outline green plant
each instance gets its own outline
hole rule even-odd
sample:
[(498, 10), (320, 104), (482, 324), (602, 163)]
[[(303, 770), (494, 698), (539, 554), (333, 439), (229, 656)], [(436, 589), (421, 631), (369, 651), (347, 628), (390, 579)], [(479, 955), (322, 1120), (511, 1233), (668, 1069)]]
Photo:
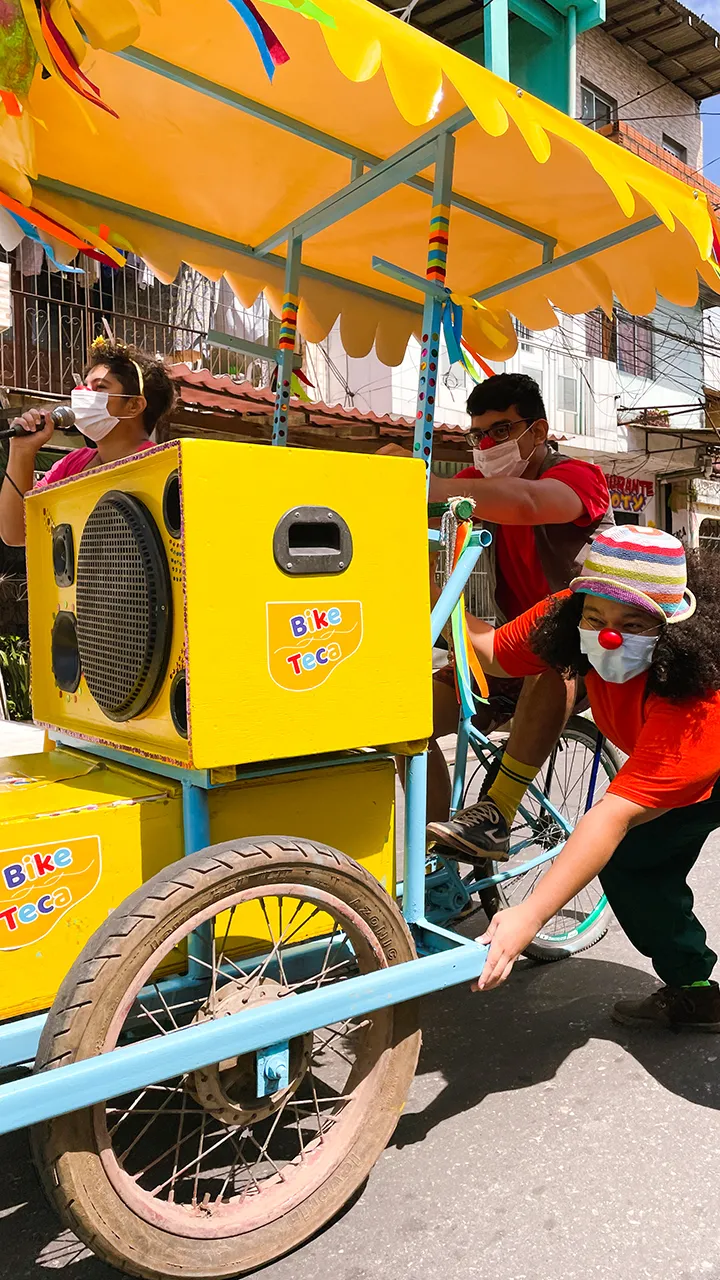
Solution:
[(32, 719), (30, 692), (30, 654), (28, 641), (15, 636), (0, 636), (0, 673), (4, 684), (10, 718), (15, 720), (28, 721)]

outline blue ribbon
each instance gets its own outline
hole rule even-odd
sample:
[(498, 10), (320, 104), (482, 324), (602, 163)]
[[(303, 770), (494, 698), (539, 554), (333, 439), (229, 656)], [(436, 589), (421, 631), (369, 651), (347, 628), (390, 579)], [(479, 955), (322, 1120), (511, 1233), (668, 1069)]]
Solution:
[(442, 326), (449, 358), (451, 365), (458, 363), (464, 363), (461, 349), (462, 325), (462, 308), (459, 303), (454, 302), (449, 292), (442, 306)]
[(26, 236), (40, 244), (44, 250), (49, 260), (60, 272), (74, 274), (84, 274), (84, 268), (76, 267), (59, 263), (55, 257), (52, 248), (48, 242), (44, 240), (35, 226), (14, 212), (7, 210), (14, 219)]

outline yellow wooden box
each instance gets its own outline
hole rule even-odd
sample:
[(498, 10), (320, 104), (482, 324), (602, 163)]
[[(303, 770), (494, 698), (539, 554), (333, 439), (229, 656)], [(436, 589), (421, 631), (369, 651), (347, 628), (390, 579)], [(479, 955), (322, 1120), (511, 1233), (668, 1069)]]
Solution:
[[(421, 739), (431, 730), (431, 659), (425, 473), (419, 460), (187, 439), (30, 495), (26, 504), (34, 714), (38, 721), (82, 737), (199, 769)], [(90, 691), (85, 673), (75, 689), (60, 691), (53, 669), (51, 638), (58, 614), (71, 618), (84, 608), (75, 584), (57, 585), (53, 561), (53, 537), (61, 526), (70, 526), (76, 560), (92, 512), (109, 490), (139, 499), (153, 520), (170, 573), (172, 628), (159, 679), (150, 702), (130, 718), (110, 718)], [(107, 677), (135, 637), (119, 602), (100, 632), (112, 638), (106, 661)], [(101, 553), (112, 555), (113, 535), (109, 535)]]
[[(48, 753), (0, 760), (0, 1020), (49, 1007), (64, 976), (89, 937), (115, 907), (152, 875), (183, 856), (181, 787), (178, 783), (135, 769), (100, 760), (84, 752), (62, 749)], [(212, 843), (250, 836), (289, 834), (329, 844), (361, 862), (392, 893), (395, 885), (394, 846), (394, 766), (390, 760), (357, 754), (333, 766), (303, 769), (291, 774), (243, 780), (210, 792), (210, 822)], [(255, 954), (269, 936), (257, 901), (236, 911), (226, 954)], [(298, 943), (327, 930), (319, 915), (292, 940)]]

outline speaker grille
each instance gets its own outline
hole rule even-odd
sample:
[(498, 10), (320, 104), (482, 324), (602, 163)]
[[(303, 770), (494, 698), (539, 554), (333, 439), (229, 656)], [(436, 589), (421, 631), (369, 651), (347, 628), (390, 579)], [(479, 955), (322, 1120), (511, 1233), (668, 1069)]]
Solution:
[(82, 669), (92, 696), (108, 718), (123, 722), (139, 715), (153, 698), (166, 673), (172, 620), (171, 584), (165, 551), (153, 518), (142, 503), (130, 495), (112, 490), (103, 497), (90, 513), (81, 537), (77, 563), (77, 633)]

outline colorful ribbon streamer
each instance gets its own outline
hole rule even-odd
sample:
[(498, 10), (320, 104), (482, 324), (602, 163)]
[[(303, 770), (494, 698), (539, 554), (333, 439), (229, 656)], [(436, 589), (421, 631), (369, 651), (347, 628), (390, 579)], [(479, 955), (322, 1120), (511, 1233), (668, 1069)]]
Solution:
[(276, 67), (289, 61), (289, 55), (272, 29), (259, 12), (252, 0), (229, 0), (229, 2), (246, 25), (256, 45), (268, 77), (272, 81)]
[[(61, 80), (73, 93), (117, 118), (117, 113), (102, 100), (98, 89), (81, 70), (78, 58), (52, 16), (45, 0), (40, 0), (39, 5), (33, 0), (19, 0), (30, 37), (39, 59), (48, 74)], [(68, 9), (68, 20), (76, 27)]]
[[(472, 691), (472, 677), (475, 681), (482, 700), (486, 700), (489, 692), (486, 677), (471, 643), (468, 631), (464, 595), (461, 595), (451, 615), (451, 630), (455, 667), (455, 683), (457, 696), (465, 719), (475, 715), (477, 698)], [(472, 531), (472, 520), (458, 522), (452, 561), (452, 570), (456, 567), (462, 553), (468, 544)]]
[(270, 4), (297, 12), (307, 19), (313, 19), (333, 30), (337, 27), (334, 18), (310, 0), (265, 0)]
[(494, 371), (467, 342), (462, 335), (463, 307), (448, 290), (447, 298), (443, 304), (441, 322), (450, 364), (460, 363), (474, 382), (480, 382), (482, 378), (475, 365), (479, 366), (486, 378), (494, 376)]
[(25, 219), (13, 212), (9, 215), (14, 218), (25, 235), (42, 246), (48, 259), (56, 269), (63, 273), (74, 274), (84, 274), (83, 268), (59, 263), (55, 257), (54, 252), (49, 242), (43, 239), (36, 227)]

